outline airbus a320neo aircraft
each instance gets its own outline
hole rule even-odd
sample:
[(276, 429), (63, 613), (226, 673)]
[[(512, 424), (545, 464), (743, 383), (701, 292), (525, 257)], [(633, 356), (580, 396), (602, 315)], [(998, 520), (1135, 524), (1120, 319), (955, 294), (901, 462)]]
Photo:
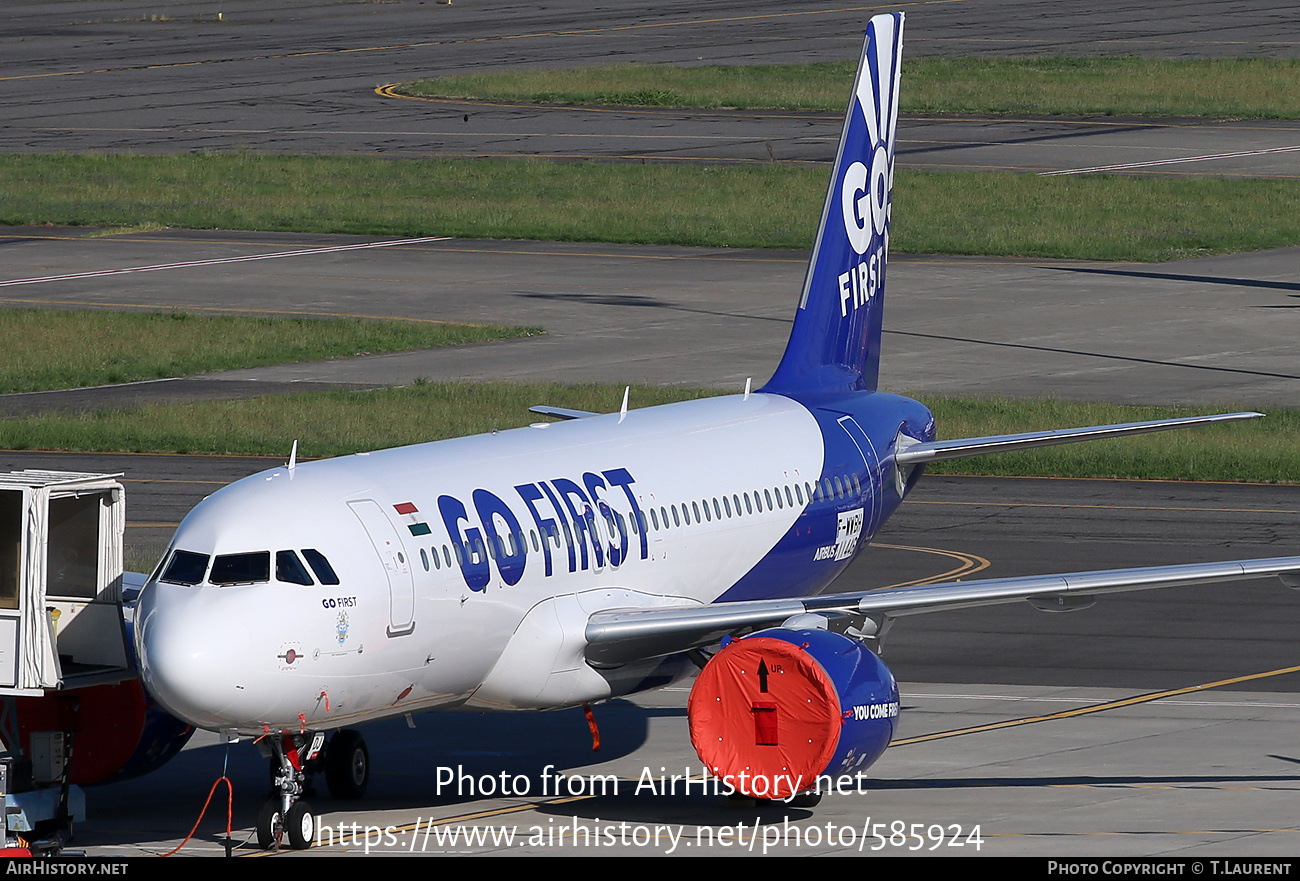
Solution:
[(537, 408), (568, 421), (276, 468), (230, 485), (203, 501), (185, 519), (138, 600), (135, 633), (144, 684), (168, 711), (200, 728), (258, 736), (277, 764), (278, 793), (261, 810), (261, 844), (310, 845), (315, 821), (302, 793), (307, 773), (322, 767), (334, 795), (358, 796), (368, 782), (368, 749), (351, 725), (438, 707), (520, 710), (582, 705), (673, 683), (704, 663), (688, 707), (692, 739), (706, 767), (744, 794), (814, 800), (817, 777), (863, 771), (887, 748), (897, 724), (898, 688), (873, 650), (895, 617), (1025, 599), (1042, 608), (1078, 609), (1102, 593), (1277, 575), (1295, 587), (1300, 557), (979, 581), (853, 593), (822, 594), (910, 492), (928, 461), (1258, 416), (1248, 413), (937, 442), (934, 419), (922, 403), (876, 390), (893, 173), (903, 15), (871, 19), (811, 260), (788, 346), (771, 380), (752, 393), (607, 414)]

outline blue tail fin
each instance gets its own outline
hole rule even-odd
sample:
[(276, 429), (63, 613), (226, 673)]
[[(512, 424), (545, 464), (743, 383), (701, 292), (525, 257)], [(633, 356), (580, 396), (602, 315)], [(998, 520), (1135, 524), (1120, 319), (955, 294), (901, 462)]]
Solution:
[(894, 165), (894, 138), (897, 116), (903, 21), (903, 13), (875, 16), (870, 21), (836, 161), (792, 333), (780, 365), (762, 391), (790, 394), (875, 390), (878, 376), (887, 248)]

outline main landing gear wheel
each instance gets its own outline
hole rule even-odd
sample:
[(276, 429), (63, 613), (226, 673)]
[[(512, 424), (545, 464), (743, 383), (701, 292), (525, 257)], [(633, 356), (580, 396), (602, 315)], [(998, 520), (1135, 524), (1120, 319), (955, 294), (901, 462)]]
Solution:
[(336, 799), (347, 800), (362, 798), (367, 788), (370, 774), (368, 750), (363, 737), (356, 730), (344, 729), (337, 732), (330, 740), (325, 754), (325, 777), (330, 794)]

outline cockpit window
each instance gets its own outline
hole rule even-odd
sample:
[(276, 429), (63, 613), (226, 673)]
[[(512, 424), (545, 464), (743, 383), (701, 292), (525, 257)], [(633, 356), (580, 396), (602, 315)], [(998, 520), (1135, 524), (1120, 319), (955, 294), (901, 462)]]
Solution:
[(304, 549), (302, 553), (319, 581), (323, 585), (340, 585), (340, 580), (325, 556), (315, 549)]
[(208, 555), (181, 550), (176, 550), (159, 580), (166, 582), (185, 585), (193, 585), (202, 581), (206, 570), (209, 559)]
[(290, 550), (284, 550), (276, 552), (276, 580), (283, 582), (309, 586), (314, 584), (313, 580), (294, 551)]
[(270, 581), (270, 551), (260, 551), (238, 554), (220, 555), (215, 558), (209, 578), (210, 583), (219, 585)]
[(171, 548), (169, 548), (160, 558), (149, 576), (148, 581), (158, 580), (165, 565), (169, 560)]

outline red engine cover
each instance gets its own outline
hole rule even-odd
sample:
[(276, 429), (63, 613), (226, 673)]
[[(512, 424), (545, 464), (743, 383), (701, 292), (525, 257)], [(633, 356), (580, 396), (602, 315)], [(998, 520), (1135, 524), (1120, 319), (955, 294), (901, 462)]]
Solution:
[(843, 717), (836, 687), (823, 668), (806, 650), (785, 640), (758, 636), (731, 642), (706, 665), (697, 678), (687, 707), (692, 744), (709, 769), (743, 794), (759, 798), (785, 798), (812, 787), (837, 750)]

